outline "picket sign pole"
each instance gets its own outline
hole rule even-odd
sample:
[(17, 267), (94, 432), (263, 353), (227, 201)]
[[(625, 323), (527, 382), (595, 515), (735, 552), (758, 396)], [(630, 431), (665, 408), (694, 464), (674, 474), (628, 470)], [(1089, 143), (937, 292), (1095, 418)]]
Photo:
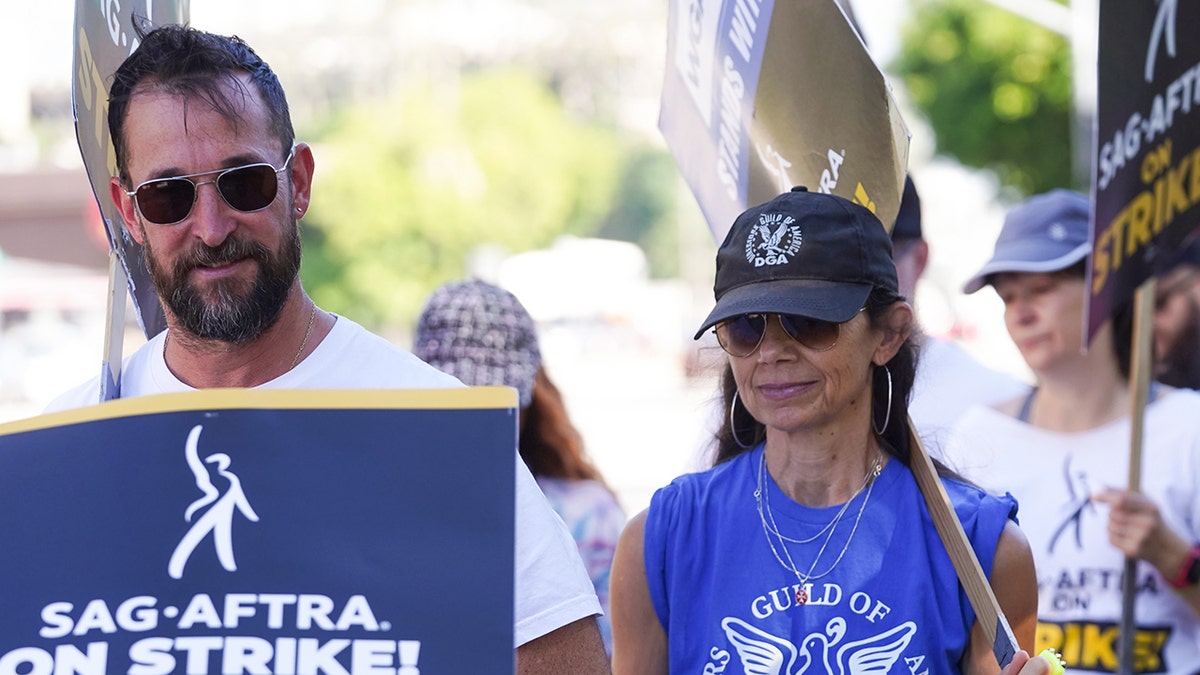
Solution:
[(127, 290), (127, 279), (124, 266), (119, 252), (113, 248), (109, 253), (109, 278), (102, 368), (100, 376), (100, 402), (116, 399), (120, 397), (120, 380), (123, 352)]
[(1001, 668), (1007, 666), (1020, 648), (985, 575), (933, 463), (922, 442), (910, 417), (908, 421), (910, 432), (911, 458), (911, 470), (920, 488), (935, 526), (956, 570), (959, 580), (967, 594), (979, 623), (993, 647), (993, 653)]
[[(1134, 314), (1129, 384), (1131, 399), (1130, 451), (1127, 490), (1140, 493), (1145, 409), (1148, 403), (1151, 375), (1153, 368), (1153, 323), (1155, 303), (1156, 278), (1152, 276), (1139, 286), (1134, 295)], [(1119, 672), (1125, 675), (1133, 675), (1133, 641), (1135, 632), (1134, 607), (1136, 592), (1136, 574), (1137, 562), (1135, 558), (1125, 557), (1122, 579), (1122, 615), (1120, 625), (1118, 648)]]

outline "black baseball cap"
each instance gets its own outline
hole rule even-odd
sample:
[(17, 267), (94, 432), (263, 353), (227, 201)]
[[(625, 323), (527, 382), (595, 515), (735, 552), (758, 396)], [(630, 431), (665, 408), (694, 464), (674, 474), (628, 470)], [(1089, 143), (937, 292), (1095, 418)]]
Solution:
[(873, 287), (899, 293), (890, 237), (877, 217), (863, 206), (831, 194), (809, 192), (801, 185), (765, 203), (748, 209), (737, 217), (717, 252), (714, 291), (716, 304), (694, 337), (698, 340), (707, 329), (731, 317), (751, 313), (793, 314), (839, 323), (851, 319), (864, 305)]
[(922, 239), (922, 234), (920, 197), (910, 176), (907, 175), (896, 221), (891, 233), (893, 241), (900, 239)]

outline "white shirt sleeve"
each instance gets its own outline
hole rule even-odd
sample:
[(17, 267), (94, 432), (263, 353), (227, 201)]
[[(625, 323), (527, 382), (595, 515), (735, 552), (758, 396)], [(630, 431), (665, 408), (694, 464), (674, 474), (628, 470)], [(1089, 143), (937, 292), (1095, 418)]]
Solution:
[(516, 456), (515, 612), (514, 647), (519, 646), (579, 619), (603, 613), (575, 543), (561, 518), (552, 510), (523, 461)]

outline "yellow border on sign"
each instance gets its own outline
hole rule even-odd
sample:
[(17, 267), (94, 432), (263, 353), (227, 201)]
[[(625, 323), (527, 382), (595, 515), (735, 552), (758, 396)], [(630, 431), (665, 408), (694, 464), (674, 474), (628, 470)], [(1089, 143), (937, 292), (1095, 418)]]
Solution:
[(91, 406), (0, 424), (0, 436), (78, 423), (149, 414), (204, 410), (257, 409), (362, 409), (517, 409), (519, 393), (514, 388), (502, 386), (479, 386), (441, 389), (332, 389), (264, 389), (220, 388), (118, 399)]

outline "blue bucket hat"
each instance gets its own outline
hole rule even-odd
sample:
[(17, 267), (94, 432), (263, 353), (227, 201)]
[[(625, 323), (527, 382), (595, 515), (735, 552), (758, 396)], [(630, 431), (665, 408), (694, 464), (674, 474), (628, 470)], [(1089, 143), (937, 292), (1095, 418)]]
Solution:
[(1086, 257), (1090, 251), (1090, 202), (1087, 196), (1075, 191), (1058, 189), (1032, 197), (1007, 213), (991, 259), (963, 285), (963, 293), (971, 294), (989, 284), (993, 275), (1008, 272), (1054, 272), (1068, 268)]

